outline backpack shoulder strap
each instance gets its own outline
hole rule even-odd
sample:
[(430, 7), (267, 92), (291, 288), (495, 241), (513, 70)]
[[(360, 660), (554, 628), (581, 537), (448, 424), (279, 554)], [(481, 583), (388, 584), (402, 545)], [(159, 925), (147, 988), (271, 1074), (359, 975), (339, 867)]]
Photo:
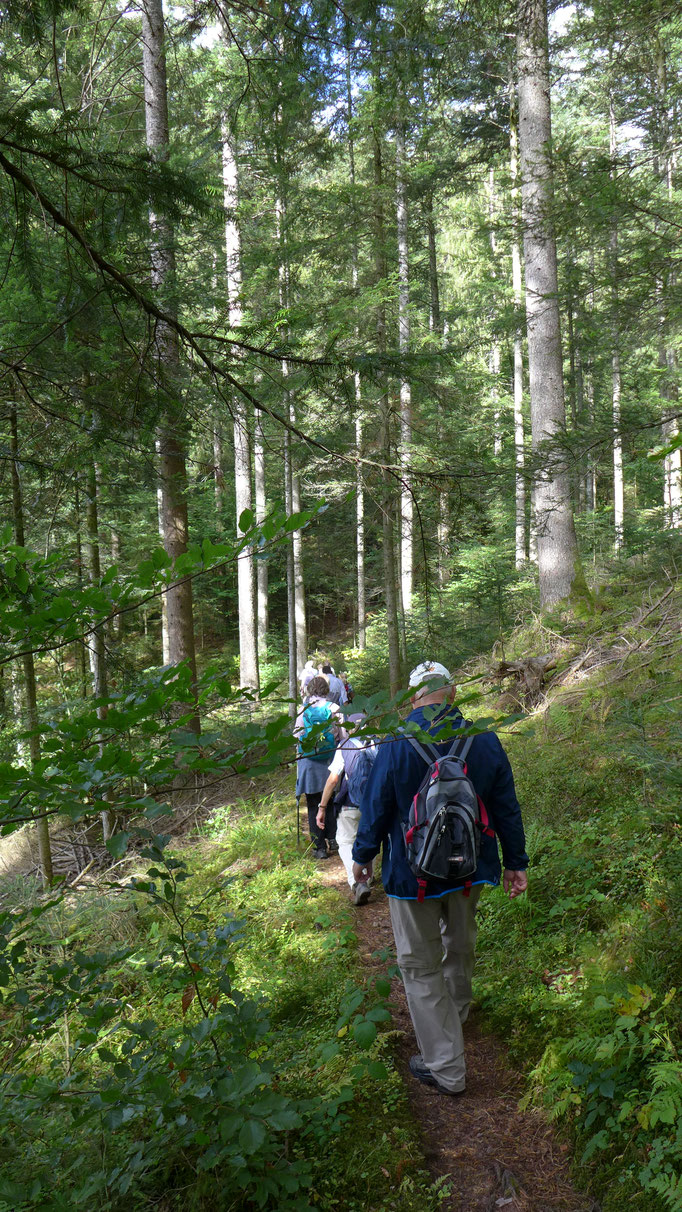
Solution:
[(448, 756), (455, 757), (462, 762), (464, 762), (474, 739), (471, 734), (463, 738), (457, 738), (449, 751)]
[(405, 738), (422, 759), (430, 766), (434, 761), (438, 760), (439, 756), (438, 752), (434, 749), (431, 753), (417, 741), (414, 737), (407, 735)]

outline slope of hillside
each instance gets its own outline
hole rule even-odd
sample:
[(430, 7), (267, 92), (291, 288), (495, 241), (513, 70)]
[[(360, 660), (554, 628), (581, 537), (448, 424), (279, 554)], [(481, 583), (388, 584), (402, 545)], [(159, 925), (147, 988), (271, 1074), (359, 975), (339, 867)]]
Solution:
[[(509, 1042), (518, 1065), (532, 1071), (529, 1099), (538, 1098), (558, 1120), (570, 1123), (576, 1135), (580, 1162), (605, 1212), (624, 1207), (682, 1209), (682, 1071), (679, 1048), (682, 1012), (677, 992), (682, 984), (682, 849), (680, 845), (680, 789), (682, 785), (681, 594), (677, 580), (653, 584), (623, 584), (598, 598), (596, 611), (585, 618), (539, 618), (512, 635), (505, 650), (506, 664), (549, 653), (557, 660), (542, 690), (533, 692), (497, 685), (486, 698), (487, 705), (510, 707), (515, 692), (527, 715), (506, 738), (528, 829), (532, 868), (529, 894), (519, 905), (492, 896), (482, 901), (478, 975), (478, 994), (490, 1025)], [(490, 663), (476, 672), (491, 674)]]

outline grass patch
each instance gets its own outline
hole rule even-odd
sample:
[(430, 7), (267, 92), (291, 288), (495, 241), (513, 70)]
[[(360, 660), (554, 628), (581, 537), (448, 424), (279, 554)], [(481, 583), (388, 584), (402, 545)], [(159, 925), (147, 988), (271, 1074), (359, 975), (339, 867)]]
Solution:
[[(599, 1199), (604, 1212), (618, 1212), (624, 1205), (652, 1212), (682, 1208), (682, 1065), (680, 1060), (682, 960), (682, 860), (679, 817), (681, 704), (674, 693), (682, 672), (679, 638), (679, 605), (670, 600), (641, 619), (658, 595), (654, 587), (643, 605), (632, 593), (617, 595), (617, 611), (603, 604), (590, 620), (563, 621), (558, 631), (566, 665), (589, 648), (596, 654), (592, 670), (556, 686), (547, 711), (530, 717), (506, 741), (528, 830), (531, 861), (529, 896), (511, 904), (502, 898), (484, 900), (481, 906), (477, 992), (491, 1027), (509, 1041), (514, 1061), (530, 1074), (530, 1093), (561, 1123), (571, 1127), (577, 1147), (578, 1175)], [(536, 619), (509, 642), (508, 651), (546, 652), (552, 645), (545, 623)]]
[(444, 1197), (444, 1185), (430, 1180), (393, 1058), (393, 1036), (376, 1028), (387, 1020), (380, 981), (362, 981), (351, 914), (335, 892), (319, 883), (314, 865), (297, 846), (294, 802), (285, 785), (276, 791), (214, 813), (198, 839), (151, 857), (151, 869), (137, 890), (99, 886), (46, 909), (36, 890), (11, 889), (18, 914), (43, 909), (4, 995), (2, 1011), (11, 1057), (4, 1110), (0, 1114), (0, 1211), (157, 1208), (160, 1192), (166, 1209), (199, 1212), (214, 1207), (435, 1212)]

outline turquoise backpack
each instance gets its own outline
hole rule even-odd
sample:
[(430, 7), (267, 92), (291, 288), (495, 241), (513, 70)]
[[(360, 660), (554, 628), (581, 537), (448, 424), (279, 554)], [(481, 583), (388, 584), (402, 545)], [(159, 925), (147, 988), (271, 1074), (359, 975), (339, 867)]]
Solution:
[(332, 713), (328, 703), (324, 702), (308, 705), (303, 711), (303, 728), (298, 747), (299, 755), (319, 761), (330, 762), (336, 749), (336, 741), (334, 733), (331, 727), (327, 727), (317, 735), (314, 750), (309, 746), (303, 747), (301, 742), (307, 738), (313, 729), (331, 721)]

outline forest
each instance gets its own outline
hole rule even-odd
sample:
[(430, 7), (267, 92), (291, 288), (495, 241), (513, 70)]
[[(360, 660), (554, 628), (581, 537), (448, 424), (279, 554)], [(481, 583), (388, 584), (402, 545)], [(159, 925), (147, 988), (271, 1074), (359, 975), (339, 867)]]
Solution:
[[(0, 1212), (235, 1210), (399, 1212), (682, 1212), (682, 819), (682, 441), (680, 396), (682, 343), (682, 11), (672, 0), (395, 0), (305, 0), (0, 0), (0, 719)], [(513, 765), (530, 858), (528, 894), (510, 902), (496, 887), (481, 896), (466, 1101), (410, 1088), (410, 1027), (380, 880), (367, 907), (354, 907), (338, 861), (316, 864), (295, 787), (302, 669), (330, 664), (353, 689), (361, 736), (396, 739), (410, 708), (409, 670), (427, 660), (456, 671), (457, 699), (474, 733), (498, 732)]]

